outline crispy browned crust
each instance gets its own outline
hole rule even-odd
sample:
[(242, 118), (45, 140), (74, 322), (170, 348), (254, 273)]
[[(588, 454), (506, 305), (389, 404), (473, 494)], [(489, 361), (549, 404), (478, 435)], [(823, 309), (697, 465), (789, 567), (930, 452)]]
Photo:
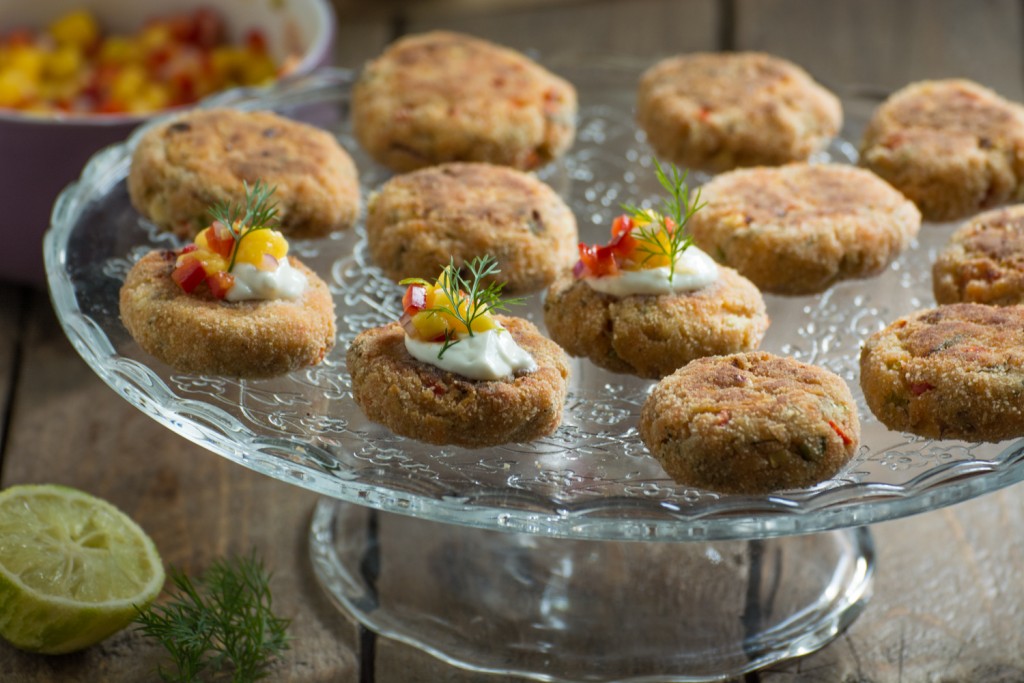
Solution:
[(567, 391), (568, 359), (558, 346), (541, 335), (533, 324), (521, 318), (496, 316), (518, 344), (531, 354), (539, 367), (536, 371), (494, 381), (472, 380), (415, 359), (405, 349), (403, 328), (396, 322), (362, 332), (351, 342), (345, 358), (351, 375), (353, 396), (367, 417), (386, 426), (396, 433), (430, 443), (478, 447), (491, 446), (509, 442), (526, 442), (552, 433), (560, 424)]
[(971, 81), (959, 79), (914, 82), (893, 94), (876, 110), (865, 131), (861, 146), (860, 163), (886, 180), (917, 204), (926, 220), (947, 221), (962, 218), (980, 210), (1024, 198), (1024, 108)]
[(176, 254), (169, 251), (152, 251), (132, 267), (120, 291), (120, 312), (123, 323), (141, 348), (180, 372), (251, 378), (271, 377), (319, 363), (334, 345), (335, 335), (334, 305), (327, 286), (316, 274), (291, 256), (290, 263), (306, 275), (308, 282), (306, 290), (298, 301), (280, 300), (232, 303), (214, 299), (201, 287), (202, 294), (186, 294), (171, 280)]
[(995, 307), (963, 302), (917, 312), (899, 319), (867, 340), (860, 356), (861, 384), (868, 404), (875, 416), (890, 429), (909, 432), (932, 438), (995, 442), (1024, 435), (1024, 306)]
[(868, 171), (848, 166), (795, 163), (780, 167), (736, 170), (714, 178), (702, 188), (702, 198), (707, 204), (694, 215), (688, 227), (696, 243), (716, 260), (735, 268), (764, 291), (789, 295), (818, 293), (842, 279), (870, 277), (879, 273), (905, 249), (920, 230), (920, 214), (912, 202)]
[(973, 302), (994, 305), (1009, 305), (1024, 304), (1024, 204), (982, 213), (956, 231), (933, 265), (933, 289), (937, 303)]
[(842, 110), (838, 98), (818, 84), (801, 68), (788, 61), (767, 54), (749, 53), (694, 53), (666, 59), (654, 65), (642, 75), (638, 94), (637, 119), (658, 155), (680, 165), (718, 172), (741, 166), (772, 165), (805, 159), (828, 144), (842, 125)]
[(329, 132), (267, 112), (244, 112), (227, 108), (190, 111), (145, 133), (134, 151), (127, 184), (133, 207), (162, 228), (188, 238), (209, 224), (209, 208), (219, 203), (244, 201), (243, 180), (251, 185), (260, 180), (276, 189), (273, 197), (278, 203), (281, 231), (288, 237), (317, 237), (352, 226), (359, 212), (359, 188), (355, 164)]
[(530, 171), (559, 156), (571, 145), (575, 133), (576, 93), (572, 85), (515, 51), (458, 33), (436, 31), (402, 38), (391, 45), (379, 58), (367, 64), (353, 89), (352, 116), (355, 135), (365, 149), (379, 162), (401, 173), (446, 161), (485, 161)]
[(640, 434), (643, 441), (668, 474), (679, 483), (723, 492), (753, 494), (810, 486), (835, 475), (855, 454), (861, 434), (855, 402), (845, 381), (825, 369), (761, 352), (698, 359), (658, 383), (641, 409)]
[(506, 282), (506, 291), (513, 293), (533, 292), (545, 287), (575, 260), (578, 237), (575, 218), (568, 206), (550, 187), (534, 177), (512, 168), (481, 163), (450, 163), (394, 177), (369, 201), (367, 220), (367, 239), (372, 258), (387, 276), (397, 281), (409, 277), (434, 278), (453, 256), (457, 267), (476, 257), (490, 255), (497, 259), (501, 272), (497, 279)]
[(648, 378), (661, 378), (699, 357), (751, 350), (758, 346), (769, 324), (764, 302), (756, 286), (731, 269), (720, 266), (717, 283), (698, 290), (668, 295), (637, 295), (618, 297), (599, 292), (566, 272), (549, 288), (544, 304), (545, 325), (551, 337), (571, 355), (588, 358), (598, 366), (617, 372), (628, 373)]

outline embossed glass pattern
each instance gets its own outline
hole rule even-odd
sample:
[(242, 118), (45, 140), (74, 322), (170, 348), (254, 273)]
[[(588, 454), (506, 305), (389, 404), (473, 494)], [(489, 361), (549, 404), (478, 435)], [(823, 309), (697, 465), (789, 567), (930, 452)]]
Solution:
[[(421, 444), (367, 421), (352, 399), (344, 358), (346, 345), (358, 332), (398, 317), (401, 291), (369, 263), (362, 227), (324, 240), (292, 243), (294, 252), (328, 281), (337, 305), (339, 332), (336, 348), (321, 365), (274, 380), (248, 381), (176, 373), (137, 348), (118, 318), (118, 290), (130, 265), (148, 250), (181, 246), (175, 237), (157, 231), (131, 208), (124, 185), (134, 139), (100, 152), (58, 200), (44, 248), (51, 293), (64, 330), (88, 364), (120, 395), (165, 426), (221, 455), (260, 472), (344, 500), (439, 521), (576, 538), (687, 540), (749, 538), (818, 531), (877, 522), (959, 501), (1024, 479), (1024, 442), (985, 444), (934, 441), (889, 431), (868, 412), (858, 387), (858, 354), (862, 339), (900, 315), (932, 304), (929, 263), (955, 226), (925, 225), (920, 240), (879, 278), (841, 283), (819, 297), (766, 297), (772, 322), (762, 348), (827, 367), (846, 379), (858, 398), (864, 441), (854, 461), (837, 477), (812, 488), (761, 496), (722, 495), (673, 483), (647, 453), (636, 431), (638, 412), (653, 382), (602, 371), (584, 360), (573, 360), (571, 389), (562, 426), (551, 436), (532, 443), (477, 450)], [(654, 201), (659, 195), (650, 151), (633, 123), (632, 106), (638, 68), (583, 61), (557, 70), (577, 84), (581, 102), (578, 139), (566, 158), (539, 173), (573, 206), (585, 241), (604, 241), (620, 203)], [(358, 150), (346, 122), (350, 71), (328, 70), (268, 91), (233, 92), (212, 102), (249, 109), (268, 108), (318, 124), (336, 133), (359, 167), (365, 197), (389, 176)], [(856, 150), (839, 140), (818, 161), (852, 162)], [(540, 294), (517, 312), (542, 325)], [(846, 113), (870, 111), (871, 102), (851, 100)], [(859, 132), (856, 117), (843, 133), (851, 141)]]

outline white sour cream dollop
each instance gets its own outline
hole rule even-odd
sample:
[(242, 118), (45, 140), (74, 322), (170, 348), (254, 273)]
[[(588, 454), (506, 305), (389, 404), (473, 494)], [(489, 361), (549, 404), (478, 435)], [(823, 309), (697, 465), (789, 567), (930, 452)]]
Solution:
[(621, 270), (618, 274), (584, 278), (585, 282), (596, 291), (620, 297), (631, 295), (657, 295), (685, 291), (692, 291), (704, 288), (715, 282), (718, 276), (718, 266), (710, 256), (695, 246), (690, 245), (676, 260), (674, 277), (669, 281), (669, 270), (668, 266), (632, 271)]
[(507, 377), (518, 372), (531, 372), (538, 368), (532, 356), (515, 342), (510, 333), (501, 327), (477, 333), (471, 336), (460, 337), (459, 341), (445, 350), (442, 358), (437, 358), (443, 343), (420, 341), (405, 334), (405, 345), (410, 354), (419, 360), (472, 379), (481, 380), (495, 380)]
[(297, 299), (307, 287), (307, 278), (302, 272), (291, 266), (287, 258), (283, 258), (275, 270), (269, 271), (260, 269), (248, 263), (236, 263), (231, 272), (234, 277), (234, 283), (225, 296), (226, 300), (234, 302), (250, 300)]

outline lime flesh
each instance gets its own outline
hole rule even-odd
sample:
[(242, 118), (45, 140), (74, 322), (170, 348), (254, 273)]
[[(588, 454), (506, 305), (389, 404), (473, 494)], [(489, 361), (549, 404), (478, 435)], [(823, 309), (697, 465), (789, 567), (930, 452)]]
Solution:
[(137, 615), (136, 607), (143, 608), (152, 602), (162, 589), (165, 573), (154, 543), (136, 523), (111, 504), (75, 489), (54, 485), (19, 485), (0, 491), (0, 635), (18, 648), (48, 654), (67, 653), (87, 647), (126, 627)]

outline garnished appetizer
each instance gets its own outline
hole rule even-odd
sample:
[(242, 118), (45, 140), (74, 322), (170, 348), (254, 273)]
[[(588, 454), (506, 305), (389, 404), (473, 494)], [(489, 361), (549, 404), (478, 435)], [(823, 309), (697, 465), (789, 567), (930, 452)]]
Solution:
[(626, 213), (614, 219), (611, 229), (612, 239), (606, 246), (579, 244), (579, 260), (574, 267), (573, 275), (599, 291), (621, 296), (631, 294), (659, 294), (700, 289), (713, 283), (718, 275), (717, 266), (712, 258), (695, 246), (685, 227), (692, 215), (701, 208), (699, 188), (691, 201), (685, 175), (672, 166), (668, 173), (655, 161), (658, 180), (670, 194), (670, 198), (664, 201), (661, 212), (625, 204)]
[(650, 378), (662, 378), (696, 358), (756, 349), (769, 323), (764, 303), (756, 286), (733, 270), (719, 265), (693, 244), (685, 226), (701, 207), (699, 190), (692, 193), (686, 182), (686, 174), (671, 166), (666, 170), (655, 160), (656, 178), (668, 194), (657, 211), (625, 204), (626, 213), (613, 220), (611, 241), (604, 245), (579, 244), (580, 258), (571, 272), (563, 274), (548, 290), (544, 308), (547, 331), (570, 355), (586, 357), (603, 368)]
[(194, 241), (181, 250), (171, 277), (185, 293), (193, 294), (204, 283), (212, 297), (229, 301), (283, 299), (296, 299), (301, 295), (307, 283), (305, 275), (290, 264), (286, 257), (290, 245), (277, 229), (277, 207), (270, 200), (274, 190), (258, 181), (251, 189), (245, 182), (246, 202), (242, 208), (236, 204), (220, 204), (211, 210), (213, 224), (199, 232)]
[(434, 282), (417, 278), (404, 280), (403, 313), (398, 321), (360, 333), (349, 347), (346, 358), (355, 399), (369, 419), (389, 427), (395, 433), (431, 443), (477, 447), (532, 440), (551, 433), (559, 426), (567, 390), (568, 360), (559, 346), (541, 335), (530, 321), (497, 313), (520, 300), (501, 299), (502, 284), (492, 279), (499, 269), (493, 258), (486, 256), (469, 261), (461, 270), (451, 261)]
[(496, 262), (489, 256), (471, 260), (467, 265), (470, 276), (466, 279), (451, 261), (434, 283), (418, 278), (405, 279), (399, 283), (408, 286), (403, 299), (403, 312), (400, 321), (406, 333), (405, 345), (410, 354), (420, 360), (460, 374), (471, 379), (494, 380), (517, 373), (530, 372), (536, 369), (536, 364), (528, 353), (518, 346), (494, 315), (497, 310), (507, 310), (507, 306), (522, 303), (522, 299), (502, 299), (500, 295), (504, 283), (492, 282), (485, 287), (481, 284), (486, 278), (499, 272)]
[(152, 251), (132, 267), (120, 292), (120, 313), (126, 328), (143, 349), (179, 371), (256, 378), (274, 376), (320, 362), (335, 342), (335, 319), (333, 302), (326, 285), (317, 275), (288, 253), (288, 243), (276, 228), (277, 209), (272, 200), (273, 189), (259, 182), (250, 187), (246, 183), (244, 204), (221, 204), (210, 211), (213, 221), (189, 245), (178, 251)]

